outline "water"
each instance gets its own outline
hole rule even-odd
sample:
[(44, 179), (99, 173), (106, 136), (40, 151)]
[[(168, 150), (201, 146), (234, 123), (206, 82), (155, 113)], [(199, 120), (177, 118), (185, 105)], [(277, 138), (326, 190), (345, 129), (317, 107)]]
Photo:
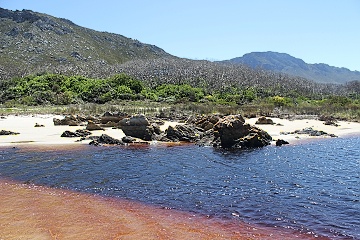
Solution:
[(9, 178), (23, 182), (123, 198), (206, 215), (223, 219), (238, 219), (247, 222), (299, 230), (300, 232), (330, 237), (336, 239), (360, 239), (360, 148), (360, 137), (349, 138), (325, 140), (294, 146), (274, 147), (245, 151), (224, 152), (208, 148), (189, 145), (185, 146), (166, 147), (152, 146), (138, 148), (130, 147), (86, 147), (80, 150), (64, 151), (26, 151), (22, 149), (0, 149), (0, 178)]

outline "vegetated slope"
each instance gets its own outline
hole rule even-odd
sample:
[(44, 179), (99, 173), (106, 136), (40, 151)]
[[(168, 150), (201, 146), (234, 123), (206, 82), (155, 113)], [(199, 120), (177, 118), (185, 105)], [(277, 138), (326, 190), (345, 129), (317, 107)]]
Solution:
[(317, 82), (330, 83), (343, 83), (358, 80), (360, 80), (360, 71), (351, 71), (346, 68), (333, 67), (323, 63), (315, 64), (310, 64), (306, 63), (302, 60), (285, 53), (269, 52), (253, 52), (244, 55), (244, 56), (231, 59), (230, 60), (222, 61), (223, 63), (242, 64), (246, 65), (252, 68), (262, 68), (262, 69), (285, 73), (290, 75), (297, 76), (313, 80)]
[(215, 91), (231, 91), (231, 88), (253, 88), (266, 91), (271, 95), (284, 95), (289, 96), (294, 95), (314, 95), (331, 94), (341, 94), (347, 91), (344, 85), (318, 83), (304, 78), (291, 76), (286, 74), (267, 71), (260, 69), (253, 69), (243, 65), (230, 65), (204, 61), (184, 59), (164, 58), (157, 58), (159, 59), (129, 61), (117, 67), (116, 71), (125, 73), (138, 79), (142, 80), (150, 87), (165, 83), (169, 84), (191, 84), (189, 85), (203, 88), (210, 92)]
[(247, 88), (251, 87), (271, 91), (271, 95), (309, 94), (324, 94), (341, 92), (344, 88), (331, 84), (321, 84), (299, 77), (292, 77), (287, 74), (265, 71), (261, 69), (252, 69), (243, 65), (233, 64), (228, 65), (206, 61), (198, 61), (178, 58), (167, 53), (158, 47), (142, 43), (117, 34), (96, 31), (78, 26), (70, 21), (27, 10), (19, 11), (12, 11), (0, 8), (0, 28), (1, 32), (0, 39), (0, 80), (47, 72), (52, 73), (70, 75), (80, 75), (92, 78), (105, 78), (120, 73), (125, 73), (143, 81), (146, 86), (153, 87), (162, 83), (181, 84), (187, 83), (195, 87), (201, 87), (210, 91), (228, 90), (233, 87)]
[(163, 50), (153, 45), (145, 44), (121, 35), (104, 32), (100, 32), (79, 26), (66, 19), (57, 18), (28, 10), (16, 11), (12, 11), (0, 8), (0, 52), (1, 56), (0, 61), (0, 80), (10, 78), (16, 76), (23, 76), (32, 73), (58, 69), (66, 69), (72, 71), (92, 72), (102, 66), (118, 64), (131, 60), (138, 59), (148, 59), (168, 56), (172, 56)]

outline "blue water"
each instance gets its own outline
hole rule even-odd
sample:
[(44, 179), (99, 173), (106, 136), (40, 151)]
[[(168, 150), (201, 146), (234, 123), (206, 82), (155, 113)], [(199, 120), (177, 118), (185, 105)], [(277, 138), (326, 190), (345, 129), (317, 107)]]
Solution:
[(0, 149), (0, 178), (9, 178), (27, 183), (39, 184), (57, 188), (63, 188), (129, 199), (176, 209), (194, 212), (224, 219), (238, 219), (247, 222), (294, 229), (311, 234), (325, 236), (336, 239), (360, 239), (360, 137), (339, 139), (321, 140), (300, 145), (276, 147), (271, 146), (255, 150), (227, 152), (192, 145), (169, 147), (150, 146), (141, 148), (125, 147), (87, 147), (81, 150), (32, 152), (21, 149)]

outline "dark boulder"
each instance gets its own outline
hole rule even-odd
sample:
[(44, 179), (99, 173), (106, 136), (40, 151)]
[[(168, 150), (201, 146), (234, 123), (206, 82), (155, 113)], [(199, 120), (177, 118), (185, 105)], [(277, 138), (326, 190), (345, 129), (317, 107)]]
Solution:
[(276, 146), (280, 146), (285, 145), (290, 143), (282, 139), (278, 139), (277, 141), (276, 139)]
[(111, 137), (106, 134), (102, 134), (101, 136), (95, 136), (91, 138), (93, 139), (89, 144), (89, 145), (93, 145), (97, 146), (105, 144), (116, 145), (124, 145), (124, 143), (122, 141)]
[(150, 123), (147, 118), (143, 115), (137, 115), (129, 118), (125, 118), (120, 121), (118, 126), (121, 128), (125, 135), (130, 136), (137, 138), (139, 138), (146, 141), (150, 141), (156, 139), (156, 134), (160, 134), (161, 132), (159, 126), (156, 124), (150, 124)]
[(108, 124), (109, 122), (114, 123), (118, 123), (123, 119), (129, 117), (127, 113), (123, 113), (117, 112), (118, 113), (105, 112), (101, 118), (100, 119), (101, 124)]
[(130, 136), (124, 136), (122, 139), (123, 142), (126, 143), (131, 143), (135, 142), (136, 139)]
[(1, 130), (0, 133), (0, 135), (17, 135), (21, 133), (4, 130)]
[(106, 130), (93, 122), (94, 121), (89, 120), (87, 126), (86, 125), (86, 130), (92, 131), (99, 130), (104, 130), (102, 131)]
[(90, 131), (78, 129), (74, 132), (69, 131), (67, 130), (62, 133), (61, 137), (86, 137), (92, 134)]
[(274, 124), (273, 120), (265, 117), (266, 116), (263, 116), (259, 118), (258, 119), (255, 123), (256, 124), (260, 124), (258, 125), (263, 124), (272, 124), (270, 125)]
[(53, 118), (53, 122), (55, 126), (62, 125), (75, 126), (79, 126), (81, 122), (78, 118), (72, 115), (68, 115), (70, 116), (66, 116), (62, 119)]

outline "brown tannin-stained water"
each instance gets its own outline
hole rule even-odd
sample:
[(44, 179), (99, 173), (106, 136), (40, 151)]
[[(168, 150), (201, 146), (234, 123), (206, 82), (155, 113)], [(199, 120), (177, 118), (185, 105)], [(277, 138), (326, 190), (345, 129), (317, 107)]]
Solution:
[(301, 145), (228, 152), (190, 145), (165, 147), (161, 145), (151, 145), (144, 147), (104, 147), (82, 146), (76, 149), (58, 149), (54, 146), (45, 148), (4, 148), (0, 150), (0, 239), (327, 239), (360, 239), (360, 182), (360, 162), (359, 137), (305, 143)]
[(210, 219), (203, 216), (173, 210), (151, 207), (138, 203), (61, 190), (15, 183), (3, 180), (0, 184), (1, 191), (0, 202), (1, 207), (0, 228), (0, 239), (7, 239), (116, 239), (295, 239), (310, 239), (312, 238), (298, 233), (253, 226), (245, 223)]

